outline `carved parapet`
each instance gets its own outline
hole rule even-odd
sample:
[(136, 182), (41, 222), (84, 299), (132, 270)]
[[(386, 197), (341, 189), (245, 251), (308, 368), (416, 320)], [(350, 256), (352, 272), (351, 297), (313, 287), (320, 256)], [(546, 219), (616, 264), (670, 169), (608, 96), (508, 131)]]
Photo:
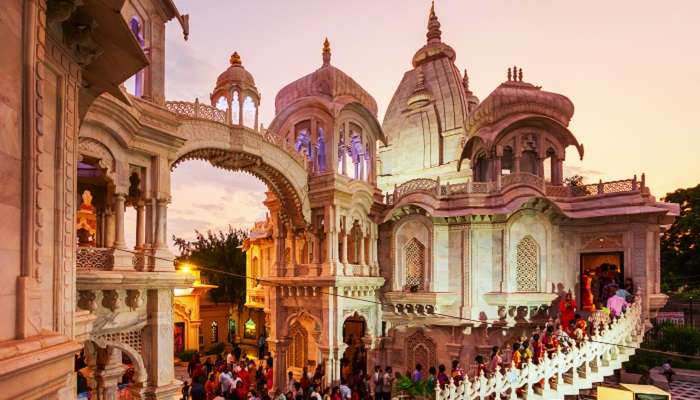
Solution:
[(82, 290), (77, 293), (79, 297), (77, 304), (78, 308), (91, 312), (97, 310), (96, 296), (95, 292), (90, 290)]
[(76, 249), (76, 269), (79, 271), (89, 271), (112, 270), (114, 265), (113, 249), (109, 248), (81, 247)]
[(103, 296), (102, 301), (102, 306), (108, 309), (113, 312), (120, 306), (120, 302), (119, 297), (117, 290), (103, 290), (102, 292)]

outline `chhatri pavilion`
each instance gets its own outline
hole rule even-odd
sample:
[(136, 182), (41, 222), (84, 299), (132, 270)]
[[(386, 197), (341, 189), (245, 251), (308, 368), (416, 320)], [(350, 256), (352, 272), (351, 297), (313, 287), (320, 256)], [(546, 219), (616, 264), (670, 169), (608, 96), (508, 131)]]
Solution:
[[(18, 24), (4, 25), (3, 54), (14, 54), (3, 65), (6, 89), (0, 115), (11, 129), (2, 133), (0, 165), (6, 195), (0, 196), (2, 220), (2, 303), (9, 311), (0, 333), (0, 393), (9, 398), (72, 399), (81, 387), (88, 387), (101, 398), (113, 399), (126, 390), (132, 399), (179, 399), (181, 383), (175, 377), (173, 351), (197, 346), (199, 337), (212, 329), (193, 308), (209, 288), (190, 274), (176, 271), (167, 242), (171, 171), (187, 160), (205, 160), (215, 167), (253, 174), (267, 185), (267, 219), (256, 223), (244, 245), (248, 269), (247, 306), (256, 310), (256, 333), (265, 333), (274, 364), (274, 388), (284, 386), (287, 372), (324, 365), (326, 385), (339, 382), (344, 359), (363, 369), (389, 365), (398, 371), (468, 360), (538, 329), (556, 317), (560, 301), (570, 292), (586, 316), (604, 306), (606, 285), (631, 282), (637, 299), (620, 319), (601, 325), (581, 347), (535, 366), (488, 378), (473, 375), (459, 387), (437, 392), (438, 399), (471, 399), (521, 391), (531, 398), (561, 399), (614, 373), (640, 345), (645, 327), (667, 300), (660, 290), (659, 235), (678, 216), (678, 205), (655, 201), (642, 174), (617, 181), (586, 184), (565, 179), (564, 168), (567, 147), (583, 158), (585, 148), (569, 128), (575, 106), (566, 96), (541, 89), (518, 66), (504, 67), (504, 80), (490, 94), (478, 96), (469, 89), (470, 76), (455, 64), (457, 52), (442, 40), (440, 21), (431, 7), (425, 43), (416, 51), (380, 123), (377, 104), (371, 93), (333, 63), (330, 42), (324, 42), (317, 69), (285, 86), (276, 94), (274, 119), (264, 128), (259, 120), (260, 93), (242, 55), (234, 53), (214, 83), (208, 101), (170, 101), (165, 96), (165, 22), (176, 20), (187, 39), (189, 17), (180, 13), (171, 0), (98, 1), (10, 0), (3, 14)], [(135, 214), (135, 247), (128, 246), (124, 237), (126, 212)], [(129, 386), (118, 389), (125, 372), (129, 374)]]

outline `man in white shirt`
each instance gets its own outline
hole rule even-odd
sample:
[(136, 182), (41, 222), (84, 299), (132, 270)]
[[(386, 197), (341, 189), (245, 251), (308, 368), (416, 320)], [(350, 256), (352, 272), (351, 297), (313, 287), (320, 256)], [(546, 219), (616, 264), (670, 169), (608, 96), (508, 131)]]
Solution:
[(293, 375), (292, 371), (288, 371), (287, 390), (287, 392), (291, 392), (294, 393), (295, 391), (295, 385), (296, 381)]
[(226, 370), (220, 374), (219, 380), (220, 378), (221, 390), (222, 394), (228, 394), (233, 386), (233, 381), (231, 373), (230, 373), (227, 368)]
[(344, 381), (339, 387), (341, 398), (343, 400), (350, 400), (351, 398), (351, 390)]

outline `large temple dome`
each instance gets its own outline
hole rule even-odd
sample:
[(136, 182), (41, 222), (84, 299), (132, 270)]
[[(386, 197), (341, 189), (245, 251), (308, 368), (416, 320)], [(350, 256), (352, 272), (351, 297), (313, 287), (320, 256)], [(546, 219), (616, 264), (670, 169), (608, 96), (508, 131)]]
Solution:
[(341, 70), (331, 65), (330, 60), (331, 53), (329, 42), (325, 39), (323, 51), (323, 65), (315, 71), (283, 87), (275, 97), (275, 110), (277, 114), (296, 101), (306, 97), (319, 96), (324, 97), (333, 102), (348, 103), (357, 102), (369, 111), (376, 117), (378, 108), (375, 99), (353, 79)]

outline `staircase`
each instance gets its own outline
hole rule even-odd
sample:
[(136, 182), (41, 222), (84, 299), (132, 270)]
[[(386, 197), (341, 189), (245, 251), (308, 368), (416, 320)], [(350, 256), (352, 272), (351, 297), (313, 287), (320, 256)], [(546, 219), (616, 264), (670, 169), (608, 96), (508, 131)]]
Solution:
[(563, 400), (568, 395), (577, 395), (581, 389), (591, 389), (594, 383), (602, 382), (606, 376), (610, 375), (632, 356), (643, 340), (643, 322), (641, 316), (641, 299), (638, 295), (634, 303), (629, 307), (622, 317), (616, 320), (605, 329), (594, 332), (591, 338), (586, 338), (579, 347), (574, 346), (568, 353), (557, 352), (551, 359), (546, 357), (537, 365), (530, 363), (524, 365), (519, 369), (512, 366), (506, 369), (504, 373), (498, 371), (490, 377), (480, 376), (468, 379), (456, 386), (452, 382), (443, 389), (437, 387), (436, 392), (436, 400), (486, 400), (493, 397), (511, 399), (526, 398), (530, 400)]

